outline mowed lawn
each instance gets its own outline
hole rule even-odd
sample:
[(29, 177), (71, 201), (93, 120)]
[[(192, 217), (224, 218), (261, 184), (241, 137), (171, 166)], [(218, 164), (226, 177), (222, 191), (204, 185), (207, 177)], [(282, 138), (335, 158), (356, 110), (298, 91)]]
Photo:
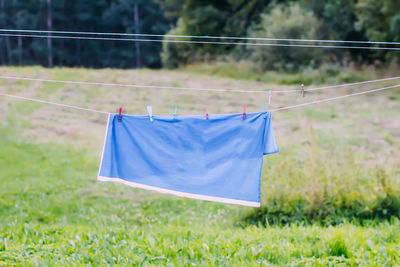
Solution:
[[(400, 264), (400, 235), (399, 206), (400, 161), (398, 155), (400, 144), (400, 88), (385, 92), (356, 97), (286, 112), (273, 113), (275, 133), (281, 152), (264, 158), (262, 182), (262, 209), (257, 209), (174, 197), (132, 188), (122, 185), (96, 181), (107, 116), (0, 97), (0, 265), (87, 265), (198, 266), (288, 265), (292, 266), (363, 265), (372, 266)], [(145, 106), (151, 104), (155, 114), (172, 114), (174, 106), (178, 106), (180, 114), (203, 114), (207, 105), (212, 113), (241, 113), (245, 103), (249, 112), (261, 111), (261, 105), (267, 101), (267, 94), (252, 94), (189, 92), (170, 90), (58, 84), (0, 79), (0, 92), (37, 98), (113, 112), (121, 106), (128, 114), (146, 114)], [(38, 67), (4, 68), (0, 69), (2, 75), (67, 80), (102, 81), (112, 83), (259, 90), (297, 89), (297, 85), (289, 86), (219, 77), (185, 71), (127, 70), (46, 69)], [(272, 96), (272, 108), (397, 84), (393, 81), (349, 88), (337, 88), (300, 97), (296, 94)]]

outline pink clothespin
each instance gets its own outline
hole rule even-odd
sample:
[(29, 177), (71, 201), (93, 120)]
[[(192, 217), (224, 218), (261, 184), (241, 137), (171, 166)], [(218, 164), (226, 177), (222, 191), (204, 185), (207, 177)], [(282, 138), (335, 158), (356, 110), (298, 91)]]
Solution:
[(121, 120), (122, 114), (121, 116), (122, 112), (122, 107), (120, 107), (119, 110), (119, 115), (118, 119), (119, 123)]
[(209, 119), (209, 114), (208, 116), (209, 111), (208, 110), (208, 105), (206, 108), (206, 119)]
[(243, 115), (243, 119), (245, 119), (246, 115), (246, 107), (247, 107), (245, 103), (244, 106), (244, 110)]

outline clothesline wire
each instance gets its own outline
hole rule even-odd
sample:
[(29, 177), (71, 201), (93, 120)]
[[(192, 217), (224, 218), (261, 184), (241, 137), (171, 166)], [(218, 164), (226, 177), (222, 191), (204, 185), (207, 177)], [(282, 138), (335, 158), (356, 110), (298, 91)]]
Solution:
[[(43, 79), (26, 77), (6, 76), (1, 76), (0, 74), (0, 79), (21, 80), (57, 83), (88, 85), (109, 86), (120, 87), (139, 88), (162, 89), (182, 90), (197, 91), (220, 92), (243, 93), (269, 93), (269, 92), (278, 94), (279, 93), (297, 93), (303, 91), (299, 89), (289, 90), (243, 90), (225, 89), (207, 88), (185, 87), (164, 86), (152, 85), (125, 84), (114, 83), (92, 82), (77, 81), (61, 80)], [(400, 79), (400, 76), (396, 77), (393, 77), (373, 80), (358, 82), (329, 86), (315, 88), (305, 89), (304, 92), (310, 91), (325, 90), (335, 88), (352, 86), (378, 82), (388, 81), (393, 80)]]
[(4, 93), (0, 93), (0, 96), (2, 96), (19, 99), (28, 101), (37, 102), (45, 104), (53, 105), (62, 107), (67, 108), (81, 110), (91, 112), (106, 114), (110, 114), (110, 112), (88, 108), (81, 107), (73, 105), (71, 105), (60, 103), (49, 101), (33, 98), (9, 94)]
[(390, 86), (376, 89), (373, 89), (365, 91), (349, 94), (335, 97), (318, 100), (313, 101), (295, 105), (283, 107), (278, 108), (270, 110), (270, 112), (274, 112), (278, 111), (294, 109), (295, 108), (302, 107), (315, 104), (327, 102), (341, 99), (353, 96), (361, 95), (375, 92), (387, 90), (400, 87), (400, 83), (399, 85)]
[[(184, 87), (165, 86), (151, 85), (124, 84), (114, 83), (93, 82), (71, 81), (65, 80), (61, 80), (43, 79), (22, 77), (6, 76), (0, 76), (1, 80), (2, 79), (23, 80), (45, 82), (58, 83), (72, 84), (87, 85), (110, 86), (120, 87), (139, 88), (162, 89), (182, 90), (197, 91), (221, 92), (244, 93), (264, 93), (270, 91), (258, 90), (242, 90), (226, 89), (206, 88)], [(286, 90), (276, 91), (275, 89), (274, 93), (287, 93), (296, 92), (300, 90)]]
[(0, 29), (0, 32), (23, 33), (61, 34), (85, 35), (114, 36), (133, 36), (150, 37), (173, 38), (182, 38), (205, 39), (215, 39), (222, 40), (220, 39), (235, 40), (241, 40), (264, 41), (274, 41), (297, 42), (306, 42), (329, 43), (342, 43), (365, 44), (381, 44), (396, 45), (400, 45), (400, 42), (369, 41), (338, 40), (304, 39), (275, 38), (257, 37), (247, 37), (225, 36), (215, 36), (183, 35), (159, 34), (137, 33), (121, 33), (99, 32), (90, 32), (68, 31), (58, 31), (36, 30), (30, 30), (8, 29)]
[[(295, 105), (277, 108), (275, 109), (271, 109), (270, 112), (282, 111), (316, 104), (321, 103), (333, 101), (353, 96), (361, 95), (381, 91), (387, 90), (400, 87), (400, 84), (391, 86), (374, 89), (369, 90), (335, 97), (322, 99)], [(2, 96), (36, 102), (63, 107), (85, 111), (106, 114), (111, 114), (110, 112), (99, 110), (88, 108), (81, 107), (73, 105), (69, 105), (61, 103), (53, 102), (39, 99), (31, 98), (3, 93), (0, 93), (0, 96)]]
[(337, 85), (321, 87), (313, 88), (309, 88), (304, 90), (305, 92), (310, 91), (314, 91), (330, 89), (342, 87), (353, 86), (357, 85), (361, 85), (371, 83), (387, 81), (393, 80), (400, 79), (400, 77), (391, 77), (389, 78), (377, 79), (373, 80), (358, 82), (341, 84)]
[(181, 43), (192, 44), (200, 44), (223, 45), (229, 45), (252, 46), (284, 47), (312, 48), (324, 48), (347, 49), (376, 50), (390, 50), (399, 51), (400, 47), (380, 47), (358, 46), (346, 46), (324, 45), (298, 44), (267, 43), (245, 42), (206, 41), (175, 40), (164, 39), (149, 39), (127, 38), (120, 38), (98, 37), (69, 36), (61, 35), (56, 36), (52, 35), (40, 35), (18, 34), (0, 34), (0, 36), (5, 37), (24, 37), (35, 38), (68, 39), (91, 40), (116, 41), (146, 42), (171, 43), (176, 43), (183, 44)]

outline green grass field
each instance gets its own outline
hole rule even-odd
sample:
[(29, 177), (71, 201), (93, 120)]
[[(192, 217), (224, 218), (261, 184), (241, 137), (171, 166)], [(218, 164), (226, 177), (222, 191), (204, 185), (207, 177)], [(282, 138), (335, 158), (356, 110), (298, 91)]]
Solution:
[[(107, 116), (0, 97), (0, 265), (54, 265), (61, 266), (68, 265), (217, 266), (273, 265), (306, 266), (395, 266), (400, 264), (400, 161), (398, 155), (400, 144), (400, 88), (386, 92), (356, 97), (286, 112), (277, 112), (273, 114), (275, 132), (281, 152), (264, 158), (262, 178), (262, 207), (258, 209), (174, 197), (132, 188), (122, 185), (96, 181)], [(146, 114), (145, 104), (152, 104), (154, 114), (172, 114), (174, 105), (178, 105), (180, 114), (203, 114), (207, 104), (211, 113), (242, 112), (243, 103), (248, 105), (248, 112), (260, 111), (267, 97), (253, 94), (232, 94), (86, 86), (5, 80), (0, 80), (0, 92), (27, 96), (114, 112), (121, 105), (128, 114)], [(162, 71), (152, 70), (94, 70), (61, 68), (47, 69), (36, 67), (4, 67), (0, 69), (2, 75), (106, 82), (237, 89), (291, 89), (299, 86), (222, 77), (197, 70)], [(304, 99), (295, 94), (274, 96), (271, 108), (396, 84), (392, 81), (360, 87), (333, 89), (323, 93), (307, 94)], [(360, 79), (369, 80), (368, 76), (360, 73)]]

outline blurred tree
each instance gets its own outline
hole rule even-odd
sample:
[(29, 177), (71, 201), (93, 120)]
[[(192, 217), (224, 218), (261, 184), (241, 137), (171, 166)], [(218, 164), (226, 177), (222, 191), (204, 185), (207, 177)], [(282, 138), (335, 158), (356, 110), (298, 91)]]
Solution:
[[(195, 61), (195, 59), (191, 51), (192, 51), (191, 44), (187, 44), (183, 43), (178, 44), (165, 42), (163, 45), (163, 49), (161, 54), (162, 62), (164, 68), (170, 68), (168, 69), (177, 68), (181, 64), (187, 64), (189, 60)], [(177, 25), (177, 26), (169, 31), (166, 35), (185, 35), (184, 27), (182, 19), (179, 19)]]
[[(185, 35), (242, 36), (276, 37), (281, 38), (287, 36), (311, 37), (317, 39), (400, 41), (400, 0), (334, 0), (330, 1), (314, 0), (291, 1), (287, 0), (222, 0), (218, 1), (204, 0), (76, 0), (0, 0), (0, 27), (10, 29), (26, 29), (76, 31), (165, 34), (172, 27), (171, 34)], [(0, 41), (0, 64), (40, 64), (46, 66), (118, 67), (122, 68), (141, 67), (161, 67), (161, 50), (163, 66), (172, 67), (198, 61), (225, 59), (226, 54), (236, 59), (247, 58), (250, 52), (259, 62), (263, 62), (263, 68), (272, 68), (295, 69), (299, 66), (317, 66), (322, 59), (344, 63), (349, 59), (359, 58), (372, 61), (384, 61), (394, 58), (395, 52), (389, 51), (347, 50), (337, 49), (323, 50), (323, 57), (320, 49), (280, 48), (267, 48), (247, 49), (243, 46), (227, 45), (158, 43), (154, 42), (131, 42), (13, 37), (1, 36)], [(267, 64), (265, 60), (267, 56), (277, 59)], [(261, 24), (260, 16), (264, 12)], [(278, 58), (286, 59), (278, 62)]]
[[(317, 39), (317, 34), (320, 27), (321, 23), (312, 12), (304, 9), (298, 4), (293, 3), (287, 6), (283, 5), (277, 5), (268, 13), (262, 14), (260, 23), (253, 25), (249, 33), (250, 37), (290, 38), (291, 39)], [(261, 46), (263, 47), (247, 46), (252, 52), (253, 59), (259, 63), (262, 70), (274, 69), (292, 71), (298, 70), (301, 67), (314, 67), (321, 62), (323, 55), (323, 49), (286, 47), (272, 47)]]
[[(13, 7), (12, 4), (14, 3), (4, 0), (0, 0), (1, 15), (1, 19), (0, 22), (2, 26), (6, 28), (10, 25), (12, 21), (12, 17), (10, 15), (10, 11), (11, 13)], [(3, 55), (5, 64), (11, 64), (13, 63), (12, 56), (12, 49), (10, 37), (6, 36), (3, 38), (1, 38), (1, 46), (4, 47), (4, 50), (2, 48), (0, 51), (1, 54), (5, 50), (5, 55)]]
[[(340, 40), (350, 41), (351, 40), (357, 40), (366, 41), (367, 39), (364, 32), (356, 29), (355, 25), (357, 18), (355, 14), (355, 5), (358, 0), (333, 0), (329, 1), (319, 0), (304, 0), (302, 4), (305, 8), (312, 11), (322, 23), (318, 36), (319, 39)], [(369, 52), (366, 50), (362, 50), (330, 49), (326, 49), (325, 52), (330, 55), (329, 57), (332, 61), (343, 64), (347, 64), (351, 60), (358, 59), (356, 58), (367, 59)]]
[[(141, 32), (146, 33), (163, 34), (169, 30), (169, 23), (163, 15), (163, 11), (156, 2), (143, 0), (99, 0), (95, 1), (89, 0), (34, 0), (16, 1), (0, 0), (0, 27), (10, 29), (29, 29), (46, 30), (108, 32), (135, 33)], [(161, 43), (141, 43), (140, 46), (132, 42), (65, 39), (47, 39), (16, 37), (0, 37), (0, 64), (40, 64), (46, 66), (57, 65), (95, 67), (134, 67), (143, 65), (149, 67), (161, 67), (161, 62), (160, 54), (162, 47)], [(141, 53), (136, 53), (139, 48)]]
[[(359, 0), (356, 6), (356, 13), (358, 20), (356, 24), (357, 29), (365, 31), (366, 34), (369, 40), (373, 41), (400, 42), (400, 0), (382, 0), (378, 1), (374, 0)], [(392, 59), (397, 56), (398, 61), (400, 58), (400, 54), (392, 51), (374, 51), (374, 59)]]
[(312, 10), (318, 19), (322, 22), (321, 29), (323, 29), (319, 34), (319, 38), (323, 39), (346, 40), (351, 39), (351, 35), (356, 31), (355, 26), (356, 17), (354, 12), (356, 7), (354, 7), (356, 0), (333, 0), (329, 1), (319, 0), (303, 0), (303, 5), (307, 10)]
[[(162, 11), (157, 3), (145, 0), (116, 0), (118, 1), (113, 1), (110, 7), (103, 15), (103, 21), (107, 22), (107, 25), (103, 26), (110, 32), (120, 32), (122, 28), (126, 33), (138, 33), (139, 30), (142, 33), (163, 34), (168, 31), (170, 27), (168, 21), (163, 16)], [(162, 47), (162, 44), (158, 42), (135, 42), (141, 45), (140, 46), (130, 42), (115, 42), (112, 47), (103, 51), (112, 61), (106, 62), (117, 67), (135, 67), (137, 64), (137, 56), (143, 55), (139, 63), (149, 67), (161, 67), (161, 60), (160, 55)], [(139, 19), (135, 25), (135, 1), (139, 6), (137, 15)], [(139, 46), (141, 53), (137, 54), (136, 52)]]
[[(166, 11), (169, 18), (174, 19), (180, 18), (176, 28), (167, 34), (177, 34), (195, 36), (245, 36), (248, 28), (253, 22), (258, 21), (260, 14), (266, 7), (271, 0), (227, 0), (217, 1), (207, 0), (203, 1), (189, 0), (158, 0)], [(190, 62), (214, 59), (222, 55), (228, 54), (236, 46), (201, 44), (190, 45), (165, 43), (163, 50), (163, 65), (170, 67), (177, 66), (177, 62), (185, 64)], [(176, 56), (179, 62), (172, 58), (172, 54)], [(175, 62), (167, 62), (168, 58)]]

